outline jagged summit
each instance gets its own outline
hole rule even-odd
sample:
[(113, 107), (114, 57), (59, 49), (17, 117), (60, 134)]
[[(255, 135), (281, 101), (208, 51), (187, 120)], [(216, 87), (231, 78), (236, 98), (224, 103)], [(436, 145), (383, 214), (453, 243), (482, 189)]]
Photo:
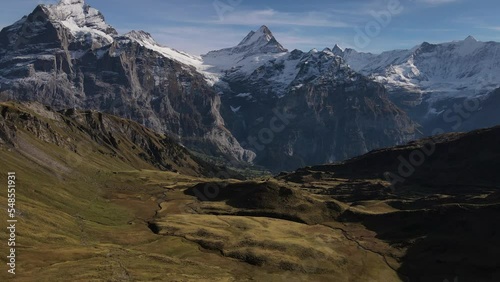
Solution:
[(81, 51), (90, 49), (94, 49), (111, 44), (118, 33), (113, 27), (107, 24), (102, 14), (96, 9), (88, 5), (82, 0), (62, 0), (57, 4), (48, 5), (44, 4), (37, 5), (35, 9), (27, 16), (25, 16), (13, 24), (2, 29), (0, 36), (0, 54), (2, 54), (2, 49), (13, 48), (20, 52), (31, 52), (38, 51), (42, 52), (46, 49), (50, 49), (59, 48), (63, 45), (68, 45), (64, 48)]
[[(391, 95), (399, 98), (402, 91), (409, 93), (416, 93), (414, 97), (427, 93), (432, 94), (427, 96), (433, 98), (426, 98), (431, 105), (436, 105), (436, 101), (460, 97), (472, 97), (485, 94), (499, 87), (498, 75), (500, 71), (499, 62), (500, 44), (496, 42), (483, 42), (476, 40), (473, 36), (469, 36), (465, 39), (441, 43), (434, 43), (424, 42), (410, 49), (386, 51), (380, 54), (372, 54), (345, 50), (343, 57), (353, 69), (365, 75), (372, 77), (377, 81), (383, 83)], [(418, 100), (410, 103), (424, 103)]]
[(228, 55), (233, 56), (233, 55), (245, 57), (258, 54), (271, 54), (284, 53), (289, 51), (283, 47), (276, 39), (269, 28), (263, 24), (257, 31), (250, 31), (248, 35), (236, 46), (231, 48), (227, 48), (215, 51), (212, 51), (205, 55), (205, 57), (215, 56), (219, 56), (223, 54), (226, 56)]
[(151, 34), (142, 30), (136, 31), (137, 30), (133, 30), (123, 35), (124, 37), (143, 43), (147, 43), (153, 45), (158, 45), (158, 44), (154, 39)]
[(79, 4), (84, 5), (85, 3), (85, 1), (83, 0), (60, 0), (58, 5), (68, 5)]
[(271, 31), (267, 26), (263, 25), (256, 31), (252, 31), (239, 43), (237, 47), (251, 47), (252, 50), (259, 51), (263, 53), (273, 53), (288, 52), (276, 39), (273, 35)]
[(75, 35), (79, 33), (98, 32), (103, 32), (105, 37), (117, 35), (116, 30), (105, 22), (105, 19), (101, 12), (87, 4), (86, 4), (84, 0), (61, 0), (58, 4), (52, 5), (42, 5), (43, 8), (47, 13), (51, 21), (60, 23)]
[(262, 41), (262, 43), (266, 43), (271, 41), (274, 37), (272, 33), (267, 26), (263, 25), (259, 30), (255, 31), (250, 31), (250, 33), (237, 45), (240, 46), (244, 46), (253, 44), (258, 41)]
[(332, 53), (332, 50), (329, 48), (327, 47), (323, 49), (322, 52), (327, 53)]
[(343, 53), (344, 51), (345, 50), (338, 45), (336, 43), (332, 50), (332, 53), (338, 56), (341, 56)]
[(470, 35), (463, 41), (468, 41), (477, 42), (476, 38), (471, 35)]

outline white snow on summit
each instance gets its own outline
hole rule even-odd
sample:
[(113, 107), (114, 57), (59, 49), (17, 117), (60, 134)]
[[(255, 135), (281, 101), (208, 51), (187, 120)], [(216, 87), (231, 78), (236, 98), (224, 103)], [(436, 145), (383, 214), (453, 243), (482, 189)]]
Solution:
[[(277, 42), (274, 37), (272, 33), (267, 26), (263, 26), (256, 31), (252, 31), (234, 48), (232, 48), (234, 52), (237, 48), (239, 52), (244, 51), (248, 53), (251, 52), (286, 52), (286, 49)], [(249, 49), (245, 49), (245, 47), (250, 47)]]
[(216, 76), (221, 77), (230, 74), (241, 76), (247, 76), (251, 74), (258, 68), (273, 60), (280, 60), (286, 58), (289, 54), (288, 50), (283, 47), (275, 38), (267, 26), (262, 26), (259, 30), (250, 32), (237, 46), (210, 52), (202, 56), (204, 66), (203, 70), (211, 73)]
[(113, 42), (113, 36), (116, 35), (116, 30), (106, 23), (102, 14), (96, 9), (89, 6), (82, 0), (61, 0), (58, 4), (52, 5), (45, 5), (41, 6), (47, 11), (51, 21), (59, 23), (69, 30), (76, 39), (85, 40), (85, 36), (90, 35), (93, 40), (103, 41), (103, 44), (109, 44)]
[(409, 50), (397, 50), (384, 52), (378, 55), (367, 53), (361, 53), (351, 49), (346, 49), (341, 55), (353, 69), (366, 75), (385, 85), (390, 90), (396, 90), (400, 88), (415, 92), (432, 94), (440, 96), (451, 96), (455, 97), (481, 95), (494, 89), (500, 87), (500, 43), (492, 42), (481, 42), (470, 36), (464, 40), (438, 44), (432, 44), (425, 42)]

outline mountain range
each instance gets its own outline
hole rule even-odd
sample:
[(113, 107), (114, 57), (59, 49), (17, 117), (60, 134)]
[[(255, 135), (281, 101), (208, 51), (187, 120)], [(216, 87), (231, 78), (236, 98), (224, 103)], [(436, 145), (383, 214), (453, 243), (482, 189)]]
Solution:
[[(479, 42), (472, 36), (468, 36), (467, 39), (438, 44), (422, 43), (409, 50), (396, 50), (384, 52), (380, 54), (362, 53), (352, 49), (343, 49), (337, 46), (335, 53), (345, 59), (353, 69), (383, 84), (387, 89), (391, 100), (408, 113), (413, 120), (422, 125), (426, 135), (432, 134), (432, 130), (449, 118), (444, 115), (449, 108), (454, 108), (455, 104), (463, 105), (465, 100), (469, 101), (471, 110), (466, 111), (468, 115), (476, 115), (479, 110), (493, 101), (489, 100), (491, 92), (500, 87), (498, 76), (500, 72), (500, 42)], [(479, 128), (488, 123), (488, 119), (477, 121), (475, 126), (461, 126), (453, 128), (449, 126), (445, 131), (466, 131), (472, 128)]]
[[(102, 13), (79, 0), (61, 0), (57, 5), (38, 5), (32, 13), (0, 31), (0, 172), (9, 193), (0, 193), (0, 221), (11, 225), (0, 236), (4, 243), (0, 263), (16, 271), (15, 281), (108, 281), (378, 281), (390, 282), (500, 281), (500, 226), (494, 223), (500, 214), (500, 114), (500, 89), (495, 79), (498, 69), (496, 54), (497, 42), (478, 42), (473, 38), (442, 44), (424, 43), (412, 49), (371, 54), (338, 47), (305, 51), (285, 49), (266, 25), (248, 34), (238, 45), (197, 56), (163, 46), (144, 30), (120, 34), (106, 22)], [(0, 281), (8, 281), (9, 272), (1, 271)]]
[(494, 42), (481, 43), (470, 37), (463, 41), (435, 45), (424, 43), (410, 50), (391, 51), (376, 55), (336, 47), (306, 52), (284, 48), (266, 26), (251, 32), (236, 46), (196, 56), (160, 45), (146, 31), (133, 31), (120, 35), (107, 23), (101, 13), (80, 0), (63, 0), (55, 5), (40, 5), (30, 14), (0, 31), (0, 100), (37, 101), (59, 110), (70, 108), (94, 109), (134, 120), (158, 132), (165, 133), (192, 150), (211, 156), (222, 156), (233, 165), (252, 163), (274, 171), (289, 170), (308, 165), (344, 160), (383, 147), (400, 144), (431, 133), (439, 124), (445, 132), (454, 130), (444, 116), (447, 108), (472, 97), (482, 97), (472, 114), (476, 117), (462, 121), (471, 129), (481, 127), (490, 113), (479, 113), (490, 98), (489, 93), (498, 87), (494, 74), (498, 67), (494, 60), (499, 44)]

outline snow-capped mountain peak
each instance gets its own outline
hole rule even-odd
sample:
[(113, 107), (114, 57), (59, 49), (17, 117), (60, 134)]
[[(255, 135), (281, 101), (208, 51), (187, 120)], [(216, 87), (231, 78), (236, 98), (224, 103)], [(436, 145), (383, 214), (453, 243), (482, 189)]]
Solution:
[(106, 23), (103, 15), (96, 9), (88, 5), (82, 0), (62, 0), (57, 4), (43, 6), (49, 13), (51, 20), (60, 22), (72, 31), (78, 31), (87, 28), (101, 31), (107, 34), (117, 35), (117, 33), (115, 29)]
[(267, 26), (263, 25), (256, 31), (251, 31), (236, 47), (252, 46), (256, 48), (262, 48), (267, 47), (265, 51), (276, 52), (282, 52), (287, 51), (276, 40), (272, 33)]
[(471, 35), (469, 35), (464, 41), (472, 42), (470, 41), (474, 42), (477, 42), (476, 38)]
[(204, 55), (204, 57), (229, 57), (237, 57), (241, 59), (255, 55), (268, 54), (273, 54), (286, 53), (288, 50), (283, 47), (275, 38), (270, 30), (267, 26), (263, 25), (256, 31), (251, 31), (237, 46), (209, 52), (208, 54)]
[(345, 50), (338, 45), (336, 43), (332, 50), (332, 53), (338, 56), (342, 56), (342, 55), (344, 51)]
[(335, 55), (330, 48), (327, 47), (323, 49), (322, 52), (325, 53), (333, 55)]
[(354, 70), (369, 76), (382, 83), (391, 91), (397, 92), (402, 89), (412, 92), (433, 94), (434, 97), (463, 97), (483, 94), (500, 86), (498, 79), (500, 72), (500, 44), (495, 42), (483, 42), (476, 40), (473, 36), (469, 36), (463, 40), (436, 44), (425, 42), (408, 50), (396, 50), (384, 52), (378, 55), (346, 49), (342, 56)]
[(158, 44), (154, 39), (150, 33), (141, 30), (139, 31), (133, 30), (123, 35), (125, 37), (135, 41), (139, 43), (143, 43), (143, 45), (147, 44), (154, 45), (158, 45)]
[(256, 41), (263, 39), (264, 41), (269, 42), (272, 38), (273, 36), (271, 32), (267, 27), (268, 26), (263, 26), (257, 31), (250, 31), (250, 32), (238, 45), (238, 46), (242, 46), (249, 45)]
[(118, 34), (116, 30), (105, 22), (105, 19), (101, 12), (85, 3), (84, 0), (61, 0), (58, 4), (50, 5), (41, 5), (42, 8), (48, 16), (50, 21), (56, 24), (60, 24), (70, 32), (77, 41), (87, 41), (89, 35), (92, 39), (92, 41), (98, 41), (100, 46), (112, 43), (113, 41), (113, 37)]
[(202, 56), (203, 64), (203, 69), (218, 77), (225, 76), (233, 76), (243, 77), (252, 74), (255, 70), (268, 62), (280, 58), (285, 57), (290, 53), (276, 39), (268, 27), (263, 25), (256, 31), (251, 31), (237, 46), (209, 52)]
[(85, 3), (85, 1), (83, 0), (60, 0), (59, 3), (59, 5), (82, 5), (82, 7)]

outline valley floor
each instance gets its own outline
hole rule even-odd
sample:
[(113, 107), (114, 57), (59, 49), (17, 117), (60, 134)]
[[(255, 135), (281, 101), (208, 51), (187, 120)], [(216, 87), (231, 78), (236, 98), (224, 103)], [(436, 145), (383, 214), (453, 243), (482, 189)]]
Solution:
[[(5, 105), (0, 118), (0, 186), (7, 187), (7, 172), (16, 172), (16, 275), (7, 274), (8, 232), (0, 232), (1, 271), (0, 281), (193, 281), (401, 281), (409, 282), (478, 281), (500, 281), (499, 241), (500, 227), (495, 220), (500, 218), (499, 155), (500, 127), (463, 134), (446, 135), (435, 138), (435, 152), (402, 184), (393, 186), (381, 176), (386, 171), (397, 171), (399, 156), (405, 158), (422, 149), (427, 140), (417, 141), (401, 147), (378, 150), (344, 163), (304, 168), (272, 177), (249, 180), (223, 180), (200, 176), (214, 168), (190, 155), (179, 146), (128, 121), (106, 116), (98, 123), (91, 112), (79, 120), (44, 110), (31, 111), (18, 105)], [(4, 188), (0, 194), (0, 209), (7, 210), (7, 194)], [(1, 212), (0, 222), (6, 223), (7, 213)], [(105, 124), (112, 124), (113, 132), (106, 130)]]
[[(148, 170), (132, 171), (106, 170), (86, 171), (86, 177), (79, 173), (58, 174), (39, 167), (24, 168), (13, 152), (1, 151), (3, 160), (9, 160), (9, 170), (17, 170), (19, 182), (18, 187), (18, 251), (15, 281), (65, 281), (69, 276), (74, 281), (309, 281), (331, 281), (334, 276), (336, 281), (399, 281), (395, 270), (400, 265), (394, 260), (369, 249), (349, 234), (341, 224), (333, 222), (322, 224), (307, 224), (255, 214), (246, 216), (208, 214), (200, 210), (204, 204), (194, 197), (185, 194), (184, 190), (206, 180), (184, 176), (174, 173)], [(1, 232), (0, 240), (6, 242), (6, 232)], [(229, 207), (221, 203), (217, 208), (223, 210)], [(0, 202), (6, 203), (5, 195), (0, 195)], [(4, 266), (7, 260), (2, 255), (1, 261)], [(8, 277), (5, 270), (0, 276)], [(4, 223), (6, 219), (4, 213), (1, 219)], [(158, 229), (152, 228), (154, 222)]]

